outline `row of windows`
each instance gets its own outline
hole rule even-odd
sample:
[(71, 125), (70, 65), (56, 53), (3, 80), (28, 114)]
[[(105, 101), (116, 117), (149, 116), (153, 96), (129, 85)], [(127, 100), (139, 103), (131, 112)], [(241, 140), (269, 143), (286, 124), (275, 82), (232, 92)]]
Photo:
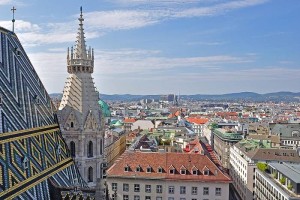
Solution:
[[(93, 157), (93, 142), (91, 141), (89, 141), (88, 145), (88, 149), (87, 156), (88, 158)], [(76, 150), (75, 143), (76, 142), (72, 141), (70, 143), (70, 149), (71, 153), (70, 151), (72, 157), (75, 157), (76, 155)], [(100, 143), (100, 154), (102, 154), (102, 140)]]
[[(153, 185), (147, 185), (146, 183), (145, 188), (145, 193), (150, 193), (154, 191), (156, 191), (156, 193), (163, 193), (163, 186), (161, 185), (156, 185), (154, 189), (152, 186)], [(194, 195), (198, 195), (198, 187), (191, 187), (191, 194)], [(140, 184), (134, 184), (134, 192), (141, 192), (141, 189)], [(175, 192), (175, 186), (169, 186), (168, 189), (168, 193), (170, 194), (174, 194)], [(129, 184), (125, 183), (123, 183), (123, 192), (129, 192)], [(179, 190), (180, 194), (186, 194), (186, 186), (180, 186)], [(221, 188), (216, 187), (215, 190), (215, 195), (217, 196), (221, 196), (221, 192), (222, 192)], [(209, 187), (203, 187), (203, 195), (209, 195)], [(117, 188), (117, 183), (112, 183), (112, 189), (113, 191), (117, 191), (118, 187)]]
[[(140, 196), (138, 195), (134, 195), (134, 196), (133, 200), (141, 200)], [(129, 197), (129, 195), (123, 195), (123, 200), (127, 200), (131, 199)], [(145, 196), (145, 200), (151, 200), (151, 196)], [(158, 200), (163, 200), (161, 196), (160, 198), (159, 196), (154, 199)], [(168, 200), (174, 200), (174, 197), (168, 197)], [(180, 198), (180, 200), (186, 200), (186, 198)], [(192, 198), (191, 200), (197, 200), (196, 198)], [(114, 194), (113, 196), (113, 200), (115, 200)], [(209, 200), (207, 199), (202, 199), (205, 200)]]
[[(195, 167), (193, 167), (191, 171), (191, 174), (194, 175), (200, 175), (200, 171)], [(185, 168), (181, 168), (179, 172), (183, 175), (189, 174), (189, 171)], [(146, 172), (149, 173), (150, 173), (154, 172), (153, 168), (150, 166), (149, 165), (146, 169)], [(172, 167), (170, 167), (169, 172), (169, 174), (176, 174), (176, 169)], [(127, 172), (132, 171), (132, 170), (129, 165), (127, 165), (124, 167), (124, 171)], [(164, 173), (165, 171), (162, 167), (158, 167), (157, 169), (157, 173)], [(204, 174), (202, 175), (209, 175), (210, 173), (209, 169), (204, 169), (202, 173)], [(143, 170), (141, 166), (137, 166), (135, 170), (137, 172), (143, 172)]]

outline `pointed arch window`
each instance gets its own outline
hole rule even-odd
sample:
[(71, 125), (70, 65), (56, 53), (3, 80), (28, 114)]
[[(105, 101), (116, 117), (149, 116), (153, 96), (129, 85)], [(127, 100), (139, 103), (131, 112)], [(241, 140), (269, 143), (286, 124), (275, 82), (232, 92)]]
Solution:
[(103, 141), (104, 140), (100, 139), (100, 155), (104, 154), (103, 153)]
[(71, 140), (70, 145), (71, 156), (74, 157), (76, 156), (75, 151), (76, 153), (75, 143), (76, 142), (72, 141)]
[(94, 168), (90, 167), (88, 169), (88, 182), (93, 182), (93, 169)]
[(70, 125), (72, 129), (74, 126), (74, 122), (70, 122), (72, 123)]
[(89, 141), (88, 146), (88, 155), (86, 156), (90, 157), (93, 157), (93, 142), (91, 141)]

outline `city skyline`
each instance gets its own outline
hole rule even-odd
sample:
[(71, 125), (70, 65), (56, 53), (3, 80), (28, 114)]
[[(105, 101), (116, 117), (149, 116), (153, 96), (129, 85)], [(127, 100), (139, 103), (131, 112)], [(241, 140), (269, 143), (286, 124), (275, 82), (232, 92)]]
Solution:
[(299, 65), (299, 30), (298, 24), (300, 3), (293, 0), (288, 2), (281, 0), (276, 1), (266, 0), (241, 0), (237, 1), (215, 0), (189, 1), (169, 0), (161, 1), (131, 0), (101, 1), (90, 2), (84, 1), (45, 2), (38, 4), (34, 0), (26, 1), (0, 0), (0, 26), (11, 29), (12, 6), (17, 7), (15, 30), (36, 70), (49, 93), (61, 92), (67, 75), (66, 63), (67, 47), (74, 45), (78, 25), (79, 7), (83, 6), (84, 27), (86, 31), (86, 43), (95, 49), (95, 67), (93, 76), (95, 83), (100, 93), (109, 94), (161, 94), (165, 93), (198, 94), (220, 94), (247, 91), (262, 93), (282, 91), (298, 92), (300, 70)]

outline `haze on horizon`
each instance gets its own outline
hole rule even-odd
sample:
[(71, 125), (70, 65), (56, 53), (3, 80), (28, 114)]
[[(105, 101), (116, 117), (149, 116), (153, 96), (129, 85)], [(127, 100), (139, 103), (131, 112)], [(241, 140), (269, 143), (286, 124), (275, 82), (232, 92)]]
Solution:
[(166, 94), (170, 93), (181, 94), (222, 94), (248, 91), (249, 92), (264, 93), (284, 91), (299, 92), (300, 76), (300, 29), (299, 25), (300, 13), (300, 0), (190, 0), (186, 1), (178, 0), (120, 0), (70, 1), (45, 1), (39, 2), (32, 0), (0, 0), (0, 26), (11, 29), (11, 6), (17, 7), (15, 30), (46, 88), (49, 93), (57, 93), (62, 92), (67, 75), (66, 64), (67, 48), (75, 44), (78, 25), (79, 7), (83, 5), (84, 25), (87, 45), (95, 49), (95, 67), (93, 76), (98, 90), (103, 94)]

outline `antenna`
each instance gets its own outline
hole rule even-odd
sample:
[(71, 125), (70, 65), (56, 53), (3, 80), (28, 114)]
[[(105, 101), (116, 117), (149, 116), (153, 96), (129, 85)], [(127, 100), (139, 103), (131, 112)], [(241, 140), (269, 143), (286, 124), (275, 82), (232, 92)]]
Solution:
[(13, 12), (12, 27), (12, 32), (14, 32), (14, 25), (15, 21), (14, 14), (16, 10), (17, 9), (13, 6), (14, 7), (10, 10)]

